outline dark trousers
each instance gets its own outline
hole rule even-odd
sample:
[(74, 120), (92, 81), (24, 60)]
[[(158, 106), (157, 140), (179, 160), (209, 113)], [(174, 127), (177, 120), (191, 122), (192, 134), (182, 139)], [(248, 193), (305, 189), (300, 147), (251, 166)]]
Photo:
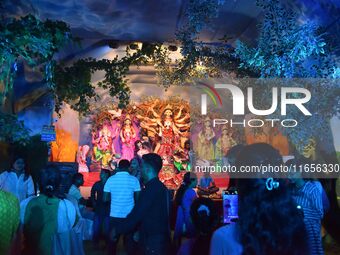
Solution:
[(146, 237), (144, 237), (144, 239), (141, 244), (141, 250), (143, 255), (163, 255), (172, 254), (170, 249), (171, 247), (170, 243), (170, 239), (167, 235), (163, 235), (159, 234), (161, 235), (154, 235)]
[[(123, 236), (124, 248), (128, 255), (131, 255), (135, 253), (136, 246), (136, 242), (133, 239), (133, 233), (128, 233)], [(120, 235), (118, 235), (116, 241), (110, 240), (110, 234), (108, 237), (109, 241), (107, 242), (109, 243), (108, 248), (108, 254), (111, 255), (115, 255), (117, 251), (117, 245), (119, 241), (120, 237)], [(110, 230), (112, 230), (115, 226), (124, 220), (124, 218), (120, 218), (110, 217)]]
[(110, 217), (107, 215), (99, 214), (95, 214), (93, 226), (93, 239), (96, 244), (98, 244), (101, 237), (105, 238), (105, 240), (108, 240), (108, 238), (110, 230)]

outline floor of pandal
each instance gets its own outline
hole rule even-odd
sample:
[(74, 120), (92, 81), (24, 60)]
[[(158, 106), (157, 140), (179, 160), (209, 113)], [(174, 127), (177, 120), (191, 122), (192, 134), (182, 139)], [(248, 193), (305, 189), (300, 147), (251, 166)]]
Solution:
[[(104, 242), (101, 242), (100, 247), (95, 247), (91, 241), (85, 241), (84, 245), (85, 253), (87, 255), (107, 255), (107, 251), (106, 251)], [(340, 253), (340, 244), (336, 244), (329, 236), (324, 237), (324, 241), (325, 255), (339, 255)], [(124, 251), (122, 237), (117, 248), (117, 254), (120, 255), (126, 255), (126, 252)]]

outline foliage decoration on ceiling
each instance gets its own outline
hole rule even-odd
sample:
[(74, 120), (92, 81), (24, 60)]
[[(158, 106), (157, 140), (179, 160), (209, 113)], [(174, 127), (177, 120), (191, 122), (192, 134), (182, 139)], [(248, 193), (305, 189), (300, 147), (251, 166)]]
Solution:
[[(199, 41), (199, 34), (204, 29), (209, 29), (212, 24), (212, 20), (217, 17), (220, 6), (225, 2), (220, 0), (188, 0), (187, 5), (184, 25), (177, 30), (176, 37), (181, 49), (182, 58), (172, 63), (169, 56), (169, 51), (163, 44), (149, 44), (143, 43), (143, 47), (133, 53), (128, 49), (125, 57), (111, 60), (81, 59), (69, 66), (62, 63), (56, 63), (53, 59), (54, 54), (73, 39), (69, 28), (64, 22), (47, 20), (43, 22), (31, 15), (1, 23), (0, 42), (0, 80), (4, 85), (4, 90), (1, 94), (1, 100), (12, 89), (16, 68), (17, 61), (23, 60), (33, 67), (43, 68), (44, 77), (54, 93), (56, 101), (56, 108), (58, 112), (63, 102), (70, 104), (72, 108), (84, 114), (90, 111), (91, 100), (97, 100), (95, 88), (91, 81), (91, 77), (94, 72), (101, 70), (105, 72), (104, 80), (97, 84), (100, 88), (107, 89), (111, 96), (118, 104), (122, 108), (128, 104), (130, 91), (127, 85), (126, 76), (131, 65), (137, 65), (145, 63), (154, 64), (160, 84), (166, 88), (173, 84), (180, 85), (190, 82), (196, 78), (222, 77), (226, 74), (234, 73), (238, 77), (279, 78), (327, 78), (338, 79), (340, 72), (339, 66), (327, 45), (326, 35), (312, 22), (300, 23), (296, 14), (286, 9), (281, 5), (279, 0), (258, 0), (257, 4), (263, 9), (264, 18), (260, 28), (260, 36), (256, 47), (250, 47), (239, 41), (234, 49), (223, 40), (215, 44)], [(319, 87), (315, 86), (311, 88), (312, 93), (318, 93), (325, 100), (312, 100), (310, 108), (314, 110), (312, 118), (300, 120), (301, 125), (287, 134), (294, 143), (302, 143), (315, 134), (309, 130), (312, 124), (316, 133), (327, 128), (324, 124), (329, 122), (330, 117), (340, 112), (339, 108), (339, 85), (336, 81), (329, 83), (317, 83)], [(268, 94), (272, 90), (268, 89), (268, 93), (260, 93), (255, 96), (256, 100), (255, 105), (260, 106), (268, 103)]]
[(52, 87), (53, 71), (51, 68), (51, 62), (55, 53), (72, 40), (72, 37), (69, 26), (65, 23), (61, 21), (50, 21), (52, 20), (41, 21), (31, 14), (17, 19), (1, 20), (0, 25), (0, 81), (2, 84), (2, 90), (0, 94), (0, 105), (4, 102), (5, 97), (10, 93), (13, 88), (13, 83), (17, 69), (17, 63), (20, 61), (25, 61), (30, 67), (41, 70), (47, 83)]
[[(119, 108), (123, 108), (128, 105), (130, 96), (130, 90), (127, 84), (126, 76), (131, 65), (138, 65), (147, 63), (154, 53), (162, 47), (157, 44), (150, 44), (144, 43), (142, 48), (133, 52), (128, 48), (124, 57), (120, 58), (117, 56), (112, 60), (104, 59), (98, 60), (93, 58), (81, 59), (74, 62), (70, 67), (62, 64), (55, 64), (55, 74), (54, 78), (55, 88), (56, 111), (59, 112), (63, 102), (67, 102), (75, 110), (82, 114), (88, 113), (91, 109), (90, 105), (93, 100), (97, 100), (98, 96), (95, 90), (97, 86), (108, 91), (113, 100), (117, 102)], [(97, 71), (105, 71), (104, 79), (96, 84), (91, 83), (91, 75)]]
[[(339, 71), (340, 67), (327, 44), (326, 37), (322, 30), (317, 25), (310, 21), (303, 23), (299, 22), (297, 14), (285, 8), (281, 5), (279, 0), (260, 0), (256, 2), (264, 11), (264, 18), (260, 26), (260, 33), (256, 47), (250, 47), (239, 41), (236, 43), (235, 56), (241, 60), (240, 68), (247, 68), (254, 72), (259, 74), (260, 78), (278, 78), (285, 79), (286, 83), (283, 86), (304, 87), (310, 90), (312, 94), (312, 98), (308, 104), (308, 109), (310, 109), (312, 116), (306, 117), (300, 113), (297, 108), (290, 110), (284, 118), (297, 119), (300, 125), (290, 129), (282, 129), (281, 131), (288, 136), (293, 143), (298, 146), (303, 147), (314, 137), (318, 137), (322, 133), (328, 133), (330, 117), (337, 116), (340, 112), (340, 94)], [(261, 109), (267, 109), (272, 97), (271, 94), (271, 88), (261, 88), (259, 93), (255, 95), (255, 104)], [(278, 114), (272, 118), (282, 117)]]

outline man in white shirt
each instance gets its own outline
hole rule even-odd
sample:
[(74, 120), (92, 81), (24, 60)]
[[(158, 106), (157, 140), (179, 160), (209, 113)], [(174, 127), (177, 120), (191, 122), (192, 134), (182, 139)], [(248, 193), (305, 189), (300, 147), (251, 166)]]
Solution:
[(72, 184), (68, 192), (68, 195), (78, 202), (78, 206), (80, 211), (82, 212), (84, 209), (86, 204), (86, 200), (82, 197), (79, 187), (83, 185), (84, 183), (84, 179), (82, 174), (81, 173), (77, 173), (73, 176), (72, 180)]
[(20, 202), (28, 197), (35, 195), (34, 184), (31, 176), (25, 173), (25, 161), (21, 158), (17, 158), (14, 162), (11, 170), (5, 171), (0, 174), (0, 190), (6, 191), (11, 193), (17, 197)]
[[(108, 201), (111, 195), (110, 218), (110, 225), (111, 229), (117, 224), (126, 218), (133, 208), (138, 197), (140, 190), (140, 184), (137, 178), (133, 176), (129, 173), (130, 164), (128, 160), (122, 159), (119, 163), (117, 173), (109, 178), (106, 183), (104, 187), (104, 201)], [(131, 233), (124, 236), (124, 242), (125, 248), (128, 254), (131, 254), (133, 251), (133, 242), (132, 233)], [(110, 241), (108, 253), (111, 254), (116, 254), (116, 246), (118, 242), (119, 237), (114, 241)]]

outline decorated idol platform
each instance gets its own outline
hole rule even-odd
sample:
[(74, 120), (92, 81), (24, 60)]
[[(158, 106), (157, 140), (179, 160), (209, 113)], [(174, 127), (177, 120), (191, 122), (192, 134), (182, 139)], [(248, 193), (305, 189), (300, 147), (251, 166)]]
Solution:
[[(131, 84), (131, 99), (129, 105), (121, 109), (114, 102), (106, 100), (103, 93), (102, 101), (93, 105), (92, 112), (85, 116), (79, 116), (77, 112), (67, 107), (64, 108), (62, 113), (54, 125), (56, 130), (57, 138), (52, 144), (50, 162), (78, 162), (78, 171), (84, 175), (85, 185), (89, 187), (99, 180), (99, 173), (101, 169), (108, 169), (114, 171), (121, 159), (134, 160), (141, 168), (141, 157), (145, 154), (151, 152), (159, 154), (163, 160), (163, 167), (159, 175), (160, 180), (170, 189), (177, 189), (182, 182), (183, 176), (186, 172), (191, 170), (193, 162), (198, 159), (193, 150), (193, 146), (204, 154), (204, 158), (215, 153), (215, 149), (208, 144), (191, 141), (192, 136), (190, 128), (190, 122), (191, 112), (189, 100), (189, 91), (182, 87), (173, 86), (166, 91), (156, 85), (135, 86)], [(229, 179), (224, 177), (216, 180), (216, 185), (227, 188)], [(199, 136), (199, 128), (195, 131), (194, 138)], [(221, 132), (216, 132), (219, 137)]]
[(77, 161), (79, 165), (79, 172), (97, 172), (102, 168), (113, 170), (121, 159), (126, 159), (130, 161), (134, 158), (140, 165), (140, 161), (143, 155), (150, 152), (154, 152), (160, 155), (163, 160), (163, 168), (159, 175), (160, 179), (170, 188), (175, 189), (181, 183), (183, 174), (190, 169), (189, 149), (190, 150), (189, 138), (190, 126), (189, 128), (190, 114), (188, 103), (179, 97), (175, 97), (164, 100), (153, 97), (149, 97), (137, 104), (130, 105), (124, 109), (119, 109), (115, 107), (100, 109), (93, 119), (91, 135), (91, 144), (79, 146), (79, 150), (77, 156)]
[[(192, 91), (185, 87), (172, 86), (167, 91), (157, 85), (149, 84), (144, 86), (131, 84), (131, 101), (126, 107), (119, 108), (117, 104), (106, 98), (107, 94), (103, 93), (100, 101), (93, 104), (91, 111), (87, 116), (81, 116), (75, 111), (65, 106), (60, 116), (54, 125), (57, 139), (52, 144), (50, 162), (78, 162), (78, 171), (84, 175), (84, 187), (91, 187), (98, 180), (101, 169), (115, 170), (120, 160), (125, 159), (133, 162), (141, 169), (141, 159), (144, 154), (151, 152), (159, 154), (163, 161), (163, 167), (159, 174), (159, 178), (169, 189), (176, 190), (181, 184), (185, 173), (194, 170), (195, 165), (208, 166), (228, 165), (224, 158), (232, 146), (239, 144), (248, 144), (258, 142), (266, 142), (278, 149), (283, 156), (289, 155), (289, 144), (287, 138), (273, 128), (271, 133), (260, 135), (255, 133), (250, 128), (233, 128), (226, 126), (213, 127), (211, 119), (221, 117), (212, 112), (206, 116), (198, 118), (200, 109), (189, 102)], [(222, 173), (213, 175), (214, 184), (221, 190), (229, 186), (229, 174)], [(199, 179), (207, 173), (203, 172), (196, 172)]]

